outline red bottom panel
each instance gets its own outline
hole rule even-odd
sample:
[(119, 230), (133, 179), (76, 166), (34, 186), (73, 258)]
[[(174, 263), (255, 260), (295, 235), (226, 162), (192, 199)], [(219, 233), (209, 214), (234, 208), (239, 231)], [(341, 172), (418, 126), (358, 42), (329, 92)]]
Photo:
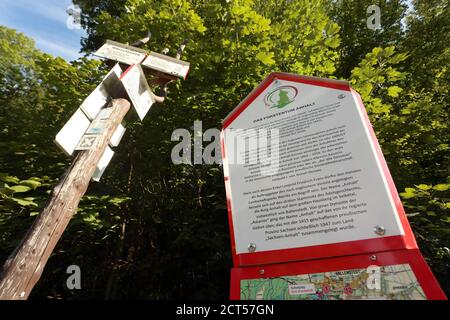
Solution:
[(400, 250), (342, 257), (248, 267), (233, 268), (231, 272), (231, 286), (230, 299), (235, 300), (446, 300), (446, 297), (418, 249)]

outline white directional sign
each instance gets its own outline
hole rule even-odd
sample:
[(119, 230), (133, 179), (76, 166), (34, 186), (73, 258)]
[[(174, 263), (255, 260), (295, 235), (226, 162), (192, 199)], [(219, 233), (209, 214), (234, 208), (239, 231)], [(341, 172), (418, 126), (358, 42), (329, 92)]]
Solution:
[(94, 119), (101, 108), (107, 103), (108, 99), (108, 93), (106, 89), (103, 84), (100, 84), (84, 101), (80, 107), (83, 111), (89, 118), (90, 120)]
[[(85, 149), (76, 149), (79, 150), (86, 150), (87, 147), (80, 147), (79, 143), (83, 136), (89, 128), (89, 133), (94, 134), (98, 134), (102, 131), (101, 124), (103, 123), (96, 122), (92, 124), (90, 120), (96, 119), (97, 117), (101, 120), (105, 120), (109, 118), (112, 108), (102, 109), (110, 98), (120, 98), (128, 96), (119, 77), (123, 74), (119, 64), (116, 64), (104, 78), (102, 82), (83, 102), (80, 107), (59, 132), (56, 136), (55, 142), (68, 156), (72, 155), (77, 146)], [(93, 139), (90, 138), (83, 142), (88, 142)]]
[(140, 65), (137, 64), (130, 67), (123, 75), (120, 80), (121, 80), (136, 112), (142, 121), (152, 105), (155, 101), (155, 97), (153, 93), (150, 89), (142, 69)]
[(94, 55), (105, 58), (121, 62), (129, 65), (141, 63), (144, 58), (145, 58), (147, 54), (145, 50), (144, 50), (113, 41), (108, 40), (100, 49), (96, 51)]
[(119, 124), (119, 125), (113, 134), (109, 143), (111, 147), (117, 147), (119, 144), (126, 130), (126, 128), (121, 124)]
[(165, 73), (171, 75), (184, 79), (185, 79), (188, 73), (190, 65), (188, 62), (180, 60), (161, 54), (156, 53), (152, 51), (145, 59), (142, 63), (142, 66)]
[(100, 110), (108, 101), (110, 97), (114, 97), (120, 89), (117, 87), (121, 85), (119, 79), (122, 73), (122, 71), (118, 63), (111, 70), (104, 78), (100, 85), (84, 100), (80, 107), (83, 111), (91, 120), (96, 118), (97, 115)]
[(83, 112), (79, 108), (64, 126), (58, 133), (55, 138), (55, 142), (67, 155), (71, 156), (80, 140), (83, 136), (90, 124), (89, 120)]
[(109, 164), (114, 154), (114, 152), (111, 148), (107, 146), (104, 153), (103, 154), (97, 165), (96, 169), (91, 180), (98, 182), (103, 174), (106, 168)]
[[(352, 245), (343, 246), (339, 243), (399, 236), (399, 240), (405, 233), (400, 217), (404, 212), (390, 177), (379, 147), (358, 95), (343, 81), (298, 76), (280, 73), (269, 77), (244, 100), (224, 121), (223, 139), (224, 147), (223, 159), (231, 222), (234, 230), (235, 254), (249, 254), (270, 251), (336, 244), (341, 255), (344, 249), (352, 251)], [(382, 246), (384, 242), (380, 240), (377, 245)]]

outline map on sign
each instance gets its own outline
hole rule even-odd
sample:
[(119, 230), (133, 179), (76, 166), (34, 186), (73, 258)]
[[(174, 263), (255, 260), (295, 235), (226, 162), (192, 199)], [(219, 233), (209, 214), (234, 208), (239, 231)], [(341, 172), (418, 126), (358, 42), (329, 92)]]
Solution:
[(107, 42), (98, 50), (94, 54), (94, 55), (105, 58), (121, 62), (130, 65), (134, 64), (141, 63), (144, 58), (145, 58), (147, 54), (145, 50), (144, 50), (113, 41), (107, 39)]
[(374, 289), (369, 289), (367, 282), (369, 275), (366, 269), (357, 269), (317, 273), (257, 279), (241, 280), (240, 285), (240, 298), (243, 300), (426, 300), (426, 297), (409, 264), (380, 266), (380, 280), (379, 287)]
[(152, 105), (155, 101), (155, 97), (149, 87), (141, 66), (138, 64), (130, 67), (124, 74), (120, 80), (121, 80), (136, 112), (142, 121)]

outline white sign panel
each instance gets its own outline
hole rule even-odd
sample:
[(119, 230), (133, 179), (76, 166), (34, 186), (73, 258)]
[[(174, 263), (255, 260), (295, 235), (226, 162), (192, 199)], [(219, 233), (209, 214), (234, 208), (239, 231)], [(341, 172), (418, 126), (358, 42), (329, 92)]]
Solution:
[(95, 171), (91, 180), (98, 182), (103, 174), (106, 168), (109, 164), (114, 154), (114, 152), (111, 148), (107, 146), (104, 153), (103, 154), (98, 163)]
[(155, 101), (154, 95), (151, 91), (149, 87), (146, 79), (142, 69), (140, 65), (132, 65), (124, 74), (120, 80), (121, 80), (136, 112), (142, 121), (149, 110), (151, 106)]
[(72, 155), (77, 145), (83, 136), (90, 124), (89, 120), (83, 112), (79, 108), (72, 116), (64, 126), (58, 133), (55, 138), (55, 142), (68, 156)]
[[(276, 80), (261, 92), (229, 125), (223, 133), (225, 147), (224, 172), (228, 179), (227, 197), (230, 198), (236, 250), (236, 254), (295, 248), (377, 238), (404, 234), (390, 191), (361, 110), (354, 95), (349, 91), (292, 81)], [(376, 226), (383, 226), (381, 232), (374, 232)]]
[(142, 63), (143, 66), (152, 69), (171, 75), (184, 79), (185, 79), (188, 73), (189, 69), (189, 63), (184, 61), (180, 60), (160, 54), (152, 52), (145, 59)]
[(114, 132), (109, 143), (111, 147), (117, 147), (119, 144), (126, 130), (126, 128), (121, 124), (119, 124), (119, 125), (115, 131)]
[(118, 63), (111, 70), (104, 78), (102, 82), (83, 102), (80, 107), (83, 111), (91, 120), (95, 119), (100, 110), (108, 101), (109, 97), (114, 97), (114, 93), (117, 91), (117, 87), (121, 85), (119, 79), (122, 73), (122, 71)]
[(144, 50), (116, 42), (108, 40), (101, 48), (94, 53), (94, 55), (105, 58), (121, 62), (129, 65), (141, 63), (144, 58), (145, 58), (147, 54)]
[(107, 103), (108, 99), (108, 93), (106, 89), (103, 84), (100, 84), (84, 101), (80, 107), (83, 111), (91, 120), (95, 118), (100, 109)]

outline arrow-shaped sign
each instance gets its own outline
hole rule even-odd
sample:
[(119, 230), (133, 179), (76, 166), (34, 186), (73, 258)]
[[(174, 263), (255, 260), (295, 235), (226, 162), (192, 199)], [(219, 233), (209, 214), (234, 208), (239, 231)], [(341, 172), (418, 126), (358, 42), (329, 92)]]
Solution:
[(93, 54), (95, 55), (104, 58), (116, 61), (130, 65), (134, 64), (141, 63), (146, 56), (147, 56), (147, 52), (145, 50), (133, 47), (128, 45), (113, 41), (107, 40), (105, 44), (98, 50)]
[(137, 64), (130, 67), (123, 75), (120, 80), (123, 84), (128, 95), (131, 100), (132, 104), (138, 115), (142, 121), (152, 105), (155, 101), (155, 96), (149, 87), (146, 79), (140, 64)]
[(114, 41), (107, 40), (105, 44), (93, 54), (97, 56), (130, 65), (137, 64), (142, 64), (143, 67), (153, 70), (159, 75), (163, 74), (170, 79), (179, 78), (185, 79), (188, 73), (190, 67), (190, 63), (166, 55), (153, 52), (148, 52), (144, 50)]

